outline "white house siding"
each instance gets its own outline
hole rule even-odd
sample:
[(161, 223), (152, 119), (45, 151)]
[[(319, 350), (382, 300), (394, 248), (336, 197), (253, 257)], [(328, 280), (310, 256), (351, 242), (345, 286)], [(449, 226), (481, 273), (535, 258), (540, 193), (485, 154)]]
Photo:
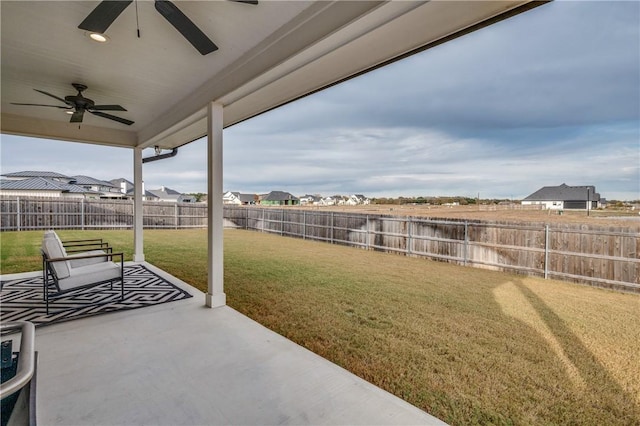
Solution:
[(554, 210), (563, 210), (564, 208), (564, 202), (562, 201), (522, 201), (521, 204), (524, 205), (543, 205), (545, 209)]
[(228, 193), (223, 194), (223, 203), (229, 205), (242, 205), (241, 201), (236, 195), (231, 192), (226, 192)]
[(63, 194), (59, 191), (31, 191), (9, 190), (0, 190), (0, 195), (9, 196), (39, 197), (60, 198), (84, 198), (84, 194), (74, 193), (65, 193)]

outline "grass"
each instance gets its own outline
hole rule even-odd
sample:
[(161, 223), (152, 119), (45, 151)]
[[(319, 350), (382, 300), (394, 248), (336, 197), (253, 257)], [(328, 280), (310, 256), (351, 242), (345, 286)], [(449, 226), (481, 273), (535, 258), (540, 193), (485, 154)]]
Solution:
[[(640, 424), (640, 295), (624, 294), (567, 283), (457, 266), (436, 262), (240, 230), (229, 230), (225, 232), (225, 290), (229, 305), (277, 332), (451, 424), (584, 424), (589, 425)], [(202, 290), (206, 289), (206, 234), (204, 230), (145, 231), (145, 259)], [(0, 233), (2, 273), (41, 269), (38, 251), (42, 232)], [(60, 231), (63, 239), (102, 236), (131, 259), (132, 231)]]

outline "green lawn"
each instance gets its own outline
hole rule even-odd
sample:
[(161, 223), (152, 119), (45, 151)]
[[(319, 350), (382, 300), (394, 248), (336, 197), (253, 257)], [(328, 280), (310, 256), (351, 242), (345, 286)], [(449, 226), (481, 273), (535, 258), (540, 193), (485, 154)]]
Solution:
[[(266, 326), (451, 424), (585, 424), (589, 425), (640, 424), (640, 295), (620, 293), (562, 282), (463, 267), (425, 260), (240, 230), (226, 230), (225, 235), (225, 290), (229, 305)], [(206, 286), (206, 230), (150, 230), (145, 232), (146, 260), (203, 290)], [(41, 269), (38, 250), (43, 232), (0, 233), (2, 274)], [(63, 239), (103, 237), (131, 259), (132, 231), (59, 231)]]

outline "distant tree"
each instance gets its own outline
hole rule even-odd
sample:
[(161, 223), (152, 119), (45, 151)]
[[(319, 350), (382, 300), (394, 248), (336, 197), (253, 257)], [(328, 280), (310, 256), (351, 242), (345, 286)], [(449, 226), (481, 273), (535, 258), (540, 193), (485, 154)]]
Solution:
[(206, 201), (207, 197), (205, 196), (208, 194), (199, 192), (200, 193), (192, 193), (186, 194), (192, 196), (195, 198), (196, 202)]

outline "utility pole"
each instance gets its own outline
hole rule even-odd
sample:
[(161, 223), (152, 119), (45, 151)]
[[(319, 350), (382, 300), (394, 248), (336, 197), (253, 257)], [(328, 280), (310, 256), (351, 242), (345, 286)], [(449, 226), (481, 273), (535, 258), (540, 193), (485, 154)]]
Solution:
[(587, 210), (587, 215), (589, 218), (590, 214), (590, 189), (588, 185), (587, 188), (587, 202), (586, 206)]

